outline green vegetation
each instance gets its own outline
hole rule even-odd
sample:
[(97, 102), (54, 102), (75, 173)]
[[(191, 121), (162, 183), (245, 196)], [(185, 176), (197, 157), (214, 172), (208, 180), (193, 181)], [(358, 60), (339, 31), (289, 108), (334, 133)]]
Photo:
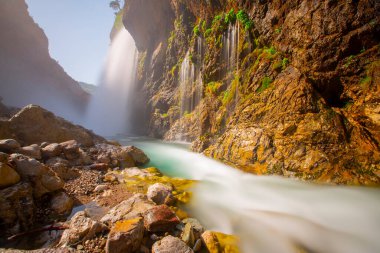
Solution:
[(232, 102), (235, 97), (236, 93), (236, 90), (239, 84), (239, 76), (237, 75), (235, 75), (235, 77), (228, 89), (222, 93), (221, 98), (222, 104), (225, 106), (230, 103)]
[(251, 21), (247, 13), (243, 10), (239, 10), (237, 14), (236, 15), (237, 19), (241, 22), (243, 26), (246, 31), (251, 29), (253, 26), (253, 21)]
[(111, 9), (112, 8), (115, 12), (116, 10), (116, 13), (120, 11), (121, 10), (120, 1), (121, 0), (112, 0), (114, 1), (110, 1), (109, 5)]
[(212, 95), (216, 95), (218, 93), (219, 89), (222, 85), (222, 83), (218, 82), (211, 82), (207, 84), (206, 89), (206, 93)]
[(169, 116), (168, 113), (163, 113), (165, 114), (161, 114), (161, 118), (167, 118)]
[(200, 32), (199, 25), (197, 25), (193, 28), (193, 32), (195, 36), (199, 36), (200, 34)]
[(344, 65), (345, 68), (347, 68), (352, 64), (354, 59), (355, 59), (355, 55), (349, 55), (351, 56), (347, 57), (346, 62)]
[(210, 36), (212, 32), (212, 29), (210, 28), (206, 30), (204, 34), (204, 35), (206, 38)]
[(281, 62), (282, 70), (284, 70), (289, 64), (289, 59), (285, 57), (285, 58), (282, 59), (282, 64)]
[(363, 77), (360, 81), (360, 86), (364, 89), (368, 88), (369, 84), (371, 83), (372, 79), (370, 76), (367, 76)]
[(272, 83), (272, 79), (270, 77), (266, 76), (262, 79), (261, 84), (262, 85), (258, 88), (257, 92), (260, 92), (258, 93), (262, 92), (268, 88), (269, 88), (270, 84)]
[(227, 13), (226, 12), (225, 17), (224, 21), (226, 25), (230, 24), (234, 24), (236, 21), (236, 17), (237, 19), (234, 9), (232, 9)]
[(272, 46), (270, 48), (266, 48), (265, 47), (264, 52), (271, 55), (275, 55), (277, 53), (276, 49)]
[(276, 34), (280, 34), (282, 32), (282, 28), (280, 27), (278, 28), (276, 28), (275, 31)]

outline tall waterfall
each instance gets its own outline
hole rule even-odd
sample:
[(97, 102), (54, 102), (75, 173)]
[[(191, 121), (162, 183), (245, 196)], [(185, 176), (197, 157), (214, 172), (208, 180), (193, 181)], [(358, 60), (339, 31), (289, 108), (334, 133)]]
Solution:
[(99, 86), (90, 103), (86, 120), (85, 125), (96, 133), (102, 135), (109, 136), (121, 133), (127, 133), (129, 126), (128, 121), (130, 114), (128, 110), (128, 105), (130, 101), (135, 82), (136, 74), (137, 59), (138, 55), (134, 40), (126, 29), (121, 29), (111, 44), (104, 69)]

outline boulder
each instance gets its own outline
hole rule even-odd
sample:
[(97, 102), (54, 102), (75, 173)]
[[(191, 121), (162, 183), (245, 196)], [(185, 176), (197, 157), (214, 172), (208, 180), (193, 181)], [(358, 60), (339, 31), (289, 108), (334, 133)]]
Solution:
[(4, 235), (8, 236), (14, 234), (30, 229), (32, 227), (34, 220), (35, 208), (34, 204), (32, 186), (28, 183), (20, 183), (15, 185), (11, 186), (0, 191), (0, 237), (4, 236)]
[(15, 165), (15, 168), (23, 180), (30, 181), (33, 185), (33, 193), (35, 197), (39, 198), (46, 193), (55, 191), (63, 188), (64, 182), (49, 168), (43, 164), (32, 158), (30, 158), (20, 154), (12, 154), (10, 157), (11, 162)]
[(71, 198), (64, 192), (59, 192), (52, 197), (50, 207), (51, 205), (51, 208), (55, 213), (60, 215), (69, 214), (72, 210), (74, 202), (72, 198)]
[(155, 206), (155, 203), (148, 200), (146, 196), (142, 194), (135, 194), (130, 198), (124, 201), (117, 205), (108, 212), (101, 220), (102, 223), (112, 224), (120, 220), (127, 220), (142, 217), (145, 212)]
[(154, 243), (152, 249), (152, 253), (173, 253), (171, 252), (180, 253), (193, 253), (193, 250), (189, 247), (183, 241), (178, 238), (177, 238), (170, 235), (165, 237), (161, 240)]
[(201, 238), (203, 243), (206, 247), (209, 253), (210, 252), (227, 252), (236, 253), (240, 252), (238, 246), (238, 241), (237, 237), (230, 235), (228, 235), (221, 233), (207, 230), (202, 234)]
[(147, 193), (148, 199), (152, 200), (154, 202), (159, 205), (161, 204), (165, 204), (169, 205), (173, 203), (175, 199), (172, 193), (173, 189), (173, 187), (169, 185), (167, 185), (160, 183), (156, 183), (150, 186), (149, 187)]
[(28, 105), (22, 109), (8, 121), (12, 133), (17, 137), (16, 139), (27, 145), (44, 142), (57, 143), (63, 142), (71, 140), (75, 140), (79, 143), (85, 146), (92, 146), (96, 142), (105, 142), (105, 139), (92, 133), (92, 132), (80, 126), (71, 123), (38, 106), (34, 105)]
[(130, 220), (119, 221), (113, 226), (108, 236), (106, 247), (106, 253), (130, 253), (135, 252), (140, 249), (140, 246), (143, 238), (144, 232), (144, 225), (141, 217)]
[(40, 159), (42, 158), (41, 153), (41, 148), (36, 144), (32, 144), (32, 145), (19, 148), (17, 151), (18, 153), (31, 157), (31, 158)]
[(149, 162), (149, 158), (147, 156), (142, 150), (136, 147), (132, 146), (128, 146), (126, 147), (122, 147), (122, 149), (126, 151), (133, 159), (134, 160), (136, 165), (143, 165)]
[(50, 167), (62, 180), (66, 181), (74, 179), (80, 176), (79, 170), (71, 167), (69, 162), (66, 160), (62, 158), (58, 157), (53, 157), (46, 161), (46, 165)]
[(52, 143), (42, 148), (41, 153), (42, 151), (42, 157), (45, 159), (47, 159), (58, 156), (62, 153), (62, 146), (60, 144), (56, 143)]
[(18, 173), (11, 167), (8, 165), (2, 162), (0, 162), (0, 189), (3, 188), (5, 188), (13, 185), (19, 182), (20, 181), (20, 177)]
[(66, 158), (66, 159), (71, 160), (78, 159), (80, 156), (80, 149), (78, 142), (75, 140), (71, 140), (59, 144), (62, 148), (62, 150)]
[(180, 221), (173, 211), (166, 205), (160, 205), (151, 208), (144, 213), (144, 225), (147, 230), (151, 232), (165, 232), (172, 231)]
[(20, 143), (13, 139), (3, 139), (5, 140), (0, 140), (0, 151), (8, 153), (12, 152), (20, 148)]
[(103, 224), (92, 219), (87, 216), (86, 212), (80, 211), (71, 218), (69, 228), (64, 231), (59, 244), (61, 246), (73, 245), (79, 242), (88, 240), (94, 238), (97, 234), (108, 230), (108, 228)]

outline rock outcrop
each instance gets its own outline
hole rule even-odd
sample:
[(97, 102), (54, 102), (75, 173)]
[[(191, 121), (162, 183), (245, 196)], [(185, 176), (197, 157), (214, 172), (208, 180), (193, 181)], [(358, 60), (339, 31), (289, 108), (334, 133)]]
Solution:
[[(4, 123), (4, 132), (0, 131), (0, 139), (13, 138), (17, 140), (24, 145), (30, 145), (38, 143), (47, 142), (53, 143), (74, 140), (85, 146), (90, 146), (95, 144), (95, 142), (106, 142), (103, 138), (80, 126), (74, 124), (62, 118), (56, 116), (51, 112), (37, 105), (28, 105), (22, 109), (10, 119), (2, 121), (0, 121), (0, 124)], [(11, 144), (17, 146), (11, 147), (18, 148), (17, 144)], [(0, 143), (0, 148), (5, 145)], [(57, 150), (53, 150), (55, 152), (59, 152)]]
[(1, 36), (0, 47), (1, 62), (0, 63), (0, 93), (5, 104), (13, 106), (22, 107), (32, 103), (40, 105), (54, 112), (71, 120), (78, 119), (84, 113), (89, 97), (89, 95), (81, 89), (78, 83), (70, 77), (58, 63), (49, 56), (48, 40), (42, 29), (34, 22), (28, 12), (27, 6), (24, 0), (16, 0), (12, 1), (0, 1), (0, 32)]
[[(124, 10), (124, 24), (134, 38), (141, 53), (138, 78), (146, 99), (142, 110), (135, 113), (150, 115), (145, 123), (148, 133), (159, 138), (193, 142), (193, 149), (249, 172), (260, 174), (275, 174), (317, 181), (347, 184), (380, 184), (379, 167), (380, 162), (379, 79), (379, 19), (380, 4), (373, 0), (347, 1), (343, 3), (329, 0), (316, 2), (304, 1), (291, 2), (271, 1), (177, 1), (161, 0), (161, 8), (154, 8), (159, 2), (126, 0)], [(171, 22), (169, 32), (158, 29), (152, 30), (141, 28), (141, 24), (147, 21), (146, 16), (153, 17), (154, 23)]]

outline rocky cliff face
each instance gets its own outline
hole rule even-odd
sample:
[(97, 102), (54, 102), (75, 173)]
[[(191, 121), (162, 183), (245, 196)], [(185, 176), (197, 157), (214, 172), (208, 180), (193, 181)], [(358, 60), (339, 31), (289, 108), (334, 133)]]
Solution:
[(170, 140), (184, 140), (193, 142), (193, 149), (247, 171), (259, 174), (275, 174), (312, 180), (349, 184), (380, 184), (380, 114), (379, 72), (380, 68), (379, 27), (380, 5), (378, 1), (266, 1), (225, 1), (221, 0), (205, 1), (179, 1), (173, 0), (149, 1), (125, 0), (123, 23), (134, 37), (141, 53), (138, 74), (141, 88), (144, 92), (145, 108), (148, 116), (146, 123), (148, 131), (153, 136)]
[(43, 31), (33, 20), (28, 13), (27, 6), (24, 0), (16, 0), (12, 1), (0, 1), (0, 32), (1, 36), (0, 45), (0, 94), (5, 104), (20, 107), (33, 103), (43, 106), (69, 119), (73, 119), (79, 116), (84, 110), (90, 96), (80, 88), (77, 82), (67, 75), (61, 66), (54, 60), (50, 56), (48, 50), (48, 41)]

